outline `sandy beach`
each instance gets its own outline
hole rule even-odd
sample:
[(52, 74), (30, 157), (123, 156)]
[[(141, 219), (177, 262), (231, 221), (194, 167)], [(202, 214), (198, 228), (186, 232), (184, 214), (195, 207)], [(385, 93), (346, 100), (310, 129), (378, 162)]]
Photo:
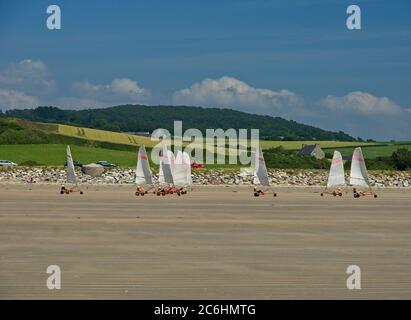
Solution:
[[(84, 195), (59, 195), (59, 185), (26, 185), (0, 184), (0, 299), (277, 299), (369, 299), (411, 299), (411, 189), (380, 189), (378, 199), (370, 197), (354, 199), (349, 192), (341, 198), (319, 197), (320, 188), (277, 188), (278, 197), (267, 196), (254, 198), (249, 187), (221, 186), (196, 187), (188, 195), (159, 197), (151, 195), (135, 197), (133, 186), (89, 186)], [(362, 276), (362, 290), (348, 290), (346, 286), (346, 268), (350, 265), (360, 265)], [(48, 265), (59, 265), (62, 272), (62, 290), (48, 290), (46, 286)]]

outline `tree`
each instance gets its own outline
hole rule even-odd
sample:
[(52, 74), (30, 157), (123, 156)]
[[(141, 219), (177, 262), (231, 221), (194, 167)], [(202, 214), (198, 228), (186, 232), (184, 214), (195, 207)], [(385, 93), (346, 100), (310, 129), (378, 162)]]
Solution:
[(353, 137), (343, 132), (331, 132), (278, 117), (274, 117), (245, 113), (229, 109), (224, 109), (178, 106), (155, 106), (133, 105), (124, 105), (107, 108), (79, 110), (62, 110), (55, 107), (39, 107), (35, 109), (25, 109), (7, 110), (6, 115), (10, 117), (21, 118), (33, 121), (59, 123), (84, 127), (127, 132), (152, 131), (158, 128), (163, 128), (173, 132), (173, 120), (183, 120), (183, 129), (196, 128), (203, 132), (208, 128), (212, 129), (221, 128), (225, 130), (230, 128), (259, 129), (261, 136), (276, 137), (284, 137), (284, 140), (325, 140), (354, 141)]
[(392, 155), (392, 159), (396, 168), (399, 170), (405, 170), (411, 168), (411, 152), (409, 149), (405, 148), (400, 148), (395, 151), (394, 151)]

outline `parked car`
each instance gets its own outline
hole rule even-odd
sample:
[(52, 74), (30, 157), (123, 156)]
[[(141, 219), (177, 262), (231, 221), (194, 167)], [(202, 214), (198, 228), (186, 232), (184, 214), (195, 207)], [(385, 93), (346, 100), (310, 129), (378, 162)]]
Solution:
[(117, 167), (117, 165), (113, 163), (111, 163), (107, 161), (99, 161), (95, 163), (97, 164), (107, 168), (112, 168)]
[[(73, 165), (76, 167), (82, 167), (83, 166), (80, 162), (76, 161), (73, 161)], [(67, 162), (65, 162), (65, 166), (67, 166)]]
[(199, 164), (194, 162), (194, 163), (191, 164), (191, 168), (196, 169), (200, 168), (204, 168), (204, 165), (203, 164)]
[(7, 160), (0, 160), (0, 166), (17, 166), (17, 164), (11, 161)]

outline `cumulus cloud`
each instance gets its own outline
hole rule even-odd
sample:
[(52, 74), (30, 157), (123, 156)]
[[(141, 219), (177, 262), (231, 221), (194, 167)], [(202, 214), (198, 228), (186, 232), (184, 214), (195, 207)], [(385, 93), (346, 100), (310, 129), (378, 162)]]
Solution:
[(315, 108), (316, 112), (313, 112), (310, 120), (313, 125), (326, 129), (333, 130), (342, 130), (354, 136), (359, 136), (363, 138), (371, 138), (379, 140), (392, 139), (405, 140), (409, 140), (411, 137), (410, 125), (411, 121), (411, 114), (407, 108), (402, 107), (389, 98), (381, 96), (376, 96), (368, 92), (354, 91), (342, 96), (336, 96), (330, 95), (319, 101)]
[(145, 102), (150, 95), (150, 91), (140, 86), (136, 81), (126, 78), (115, 78), (108, 84), (94, 84), (88, 81), (82, 81), (73, 83), (70, 95), (59, 96), (56, 90), (56, 82), (51, 75), (46, 64), (40, 60), (29, 59), (25, 59), (17, 63), (12, 63), (4, 70), (0, 72), (1, 103), (0, 108), (6, 110), (11, 108), (30, 107), (36, 107), (40, 104), (56, 105), (68, 108), (83, 108), (106, 107), (118, 104), (135, 103)]
[[(266, 88), (258, 88), (232, 77), (225, 76), (217, 79), (205, 79), (172, 94), (173, 104), (198, 105), (208, 107), (230, 108), (245, 112), (270, 115), (283, 117), (334, 131), (343, 130), (351, 135), (381, 139), (410, 139), (411, 108), (402, 108), (387, 97), (374, 95), (370, 93), (360, 91), (350, 92), (342, 96), (329, 95), (322, 99), (312, 103), (304, 102), (303, 98), (289, 90), (273, 90)], [(127, 78), (116, 77), (107, 84), (97, 84), (86, 80), (73, 83), (71, 90), (65, 90), (69, 94), (59, 95), (56, 89), (56, 83), (44, 62), (33, 59), (25, 59), (19, 62), (11, 64), (5, 69), (0, 71), (0, 110), (6, 110), (16, 108), (33, 108), (39, 105), (53, 105), (65, 108), (77, 109), (109, 107), (115, 105), (145, 103), (152, 101), (150, 91), (140, 85), (137, 81)]]
[(215, 107), (222, 107), (235, 109), (248, 112), (272, 115), (287, 114), (290, 108), (294, 109), (303, 106), (303, 99), (294, 93), (288, 90), (272, 91), (274, 90), (253, 87), (242, 81), (231, 77), (224, 76), (218, 79), (205, 79), (199, 83), (194, 83), (191, 87), (180, 90), (173, 94), (173, 102), (177, 104), (196, 105)]
[(140, 86), (136, 81), (126, 78), (114, 78), (110, 84), (93, 84), (88, 81), (75, 82), (72, 87), (75, 95), (71, 97), (62, 98), (59, 102), (65, 106), (80, 107), (102, 107), (117, 104), (136, 103), (140, 103), (146, 100), (150, 95), (150, 91)]
[(396, 115), (401, 113), (404, 111), (402, 109), (387, 97), (378, 97), (366, 92), (357, 91), (355, 92), (351, 92), (343, 96), (337, 96), (329, 95), (321, 101), (321, 105), (327, 108), (332, 111), (356, 113), (364, 115)]
[(39, 99), (34, 96), (28, 96), (23, 92), (15, 90), (3, 89), (0, 88), (0, 110), (6, 110), (20, 108), (28, 108), (39, 105)]
[(27, 108), (36, 107), (40, 104), (42, 99), (39, 97), (48, 97), (55, 89), (55, 81), (50, 74), (46, 65), (41, 60), (25, 59), (17, 63), (12, 63), (8, 65), (6, 69), (0, 72), (0, 110), (6, 110), (14, 108)]
[(42, 94), (47, 94), (51, 92), (55, 89), (55, 81), (51, 76), (45, 64), (39, 60), (26, 59), (16, 63), (11, 64), (2, 72), (0, 72), (0, 87), (5, 88), (22, 91), (31, 94), (41, 95)]
[(136, 83), (138, 82), (125, 78), (121, 78), (119, 79), (117, 78), (112, 81), (111, 86), (113, 93), (124, 95), (128, 95), (133, 96), (140, 97), (148, 95), (148, 93), (147, 89), (142, 88)]

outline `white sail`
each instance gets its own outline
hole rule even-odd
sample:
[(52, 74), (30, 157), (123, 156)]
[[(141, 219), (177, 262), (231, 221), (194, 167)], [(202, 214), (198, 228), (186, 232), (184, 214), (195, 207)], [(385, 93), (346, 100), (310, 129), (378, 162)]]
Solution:
[(171, 175), (175, 174), (174, 173), (174, 166), (176, 161), (173, 152), (169, 150), (164, 146), (160, 156), (159, 179), (158, 177), (158, 179), (160, 183), (171, 183), (166, 181), (163, 170), (164, 170), (164, 165), (163, 167), (162, 163), (165, 162), (165, 166), (167, 166), (167, 171), (171, 171)]
[(255, 152), (255, 159), (254, 180), (254, 184), (259, 184), (264, 186), (268, 186), (270, 185), (268, 177), (268, 174), (264, 158), (261, 149), (259, 149), (259, 150)]
[(173, 185), (174, 183), (173, 175), (172, 173), (170, 164), (165, 162), (162, 162), (161, 167), (162, 167), (163, 175), (163, 181), (160, 181), (164, 183)]
[(182, 164), (183, 162), (183, 153), (179, 150), (178, 149), (177, 155), (175, 157), (175, 164)]
[(141, 146), (139, 149), (137, 158), (136, 177), (135, 183), (138, 185), (149, 185), (153, 184), (151, 170), (150, 170), (148, 157), (144, 146)]
[(162, 165), (163, 159), (162, 159), (163, 157), (161, 153), (160, 158), (159, 170), (158, 177), (158, 182), (161, 183), (165, 183), (164, 180), (164, 175)]
[(170, 164), (171, 169), (172, 171), (174, 170), (175, 158), (175, 157), (172, 151), (167, 149), (167, 158)]
[(174, 155), (169, 149), (168, 151), (166, 147), (164, 147), (162, 153), (160, 157), (160, 161), (159, 182), (161, 183), (170, 184), (174, 184), (173, 174), (175, 161)]
[(338, 186), (342, 186), (345, 185), (344, 170), (343, 161), (341, 153), (338, 151), (334, 151), (334, 153), (331, 165), (327, 184), (327, 188)]
[(354, 150), (354, 152), (352, 158), (351, 166), (350, 179), (350, 184), (354, 186), (358, 186), (369, 187), (369, 180), (364, 158), (360, 147), (359, 147)]
[(186, 167), (184, 164), (176, 163), (174, 169), (174, 176), (173, 174), (174, 184), (177, 186), (182, 186), (186, 185)]
[(183, 162), (186, 166), (185, 165), (186, 171), (186, 182), (189, 186), (190, 185), (192, 184), (191, 169), (191, 162), (189, 154), (187, 152), (183, 152)]
[(75, 170), (73, 161), (71, 153), (70, 147), (71, 146), (67, 145), (66, 153), (67, 159), (67, 182), (70, 183), (76, 184), (77, 182)]
[(173, 175), (174, 179), (174, 183), (177, 185), (188, 185), (192, 184), (190, 159), (189, 155), (185, 152), (178, 151), (176, 158), (175, 157), (174, 171)]
[(179, 150), (175, 158), (174, 171), (174, 172), (173, 176), (175, 185), (180, 186), (185, 185), (186, 181), (186, 170), (183, 161), (183, 155), (181, 151)]

